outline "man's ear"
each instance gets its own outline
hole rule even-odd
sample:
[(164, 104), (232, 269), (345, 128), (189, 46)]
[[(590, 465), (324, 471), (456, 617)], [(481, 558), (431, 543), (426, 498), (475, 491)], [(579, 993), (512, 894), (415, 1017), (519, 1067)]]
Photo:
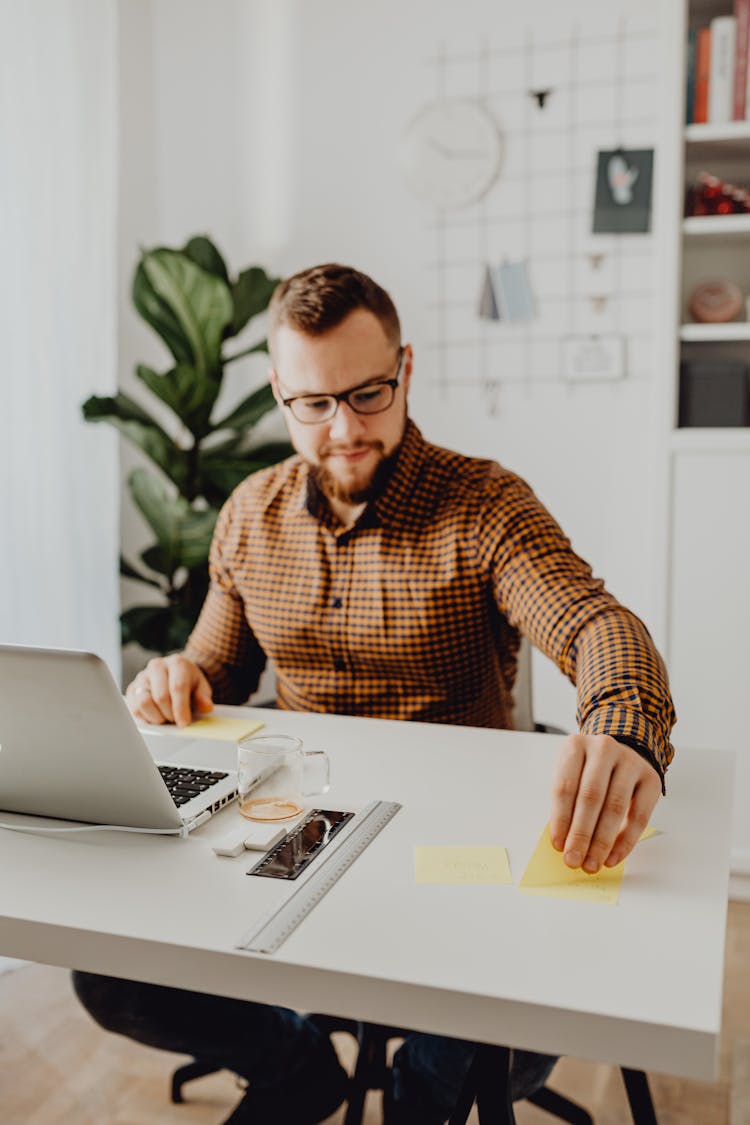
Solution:
[(403, 364), (403, 385), (405, 393), (408, 393), (413, 367), (413, 350), (411, 344), (406, 344), (403, 349), (404, 353)]
[(273, 366), (269, 370), (269, 379), (272, 391), (277, 404), (280, 408), (282, 405), (282, 396), (279, 387), (278, 378)]

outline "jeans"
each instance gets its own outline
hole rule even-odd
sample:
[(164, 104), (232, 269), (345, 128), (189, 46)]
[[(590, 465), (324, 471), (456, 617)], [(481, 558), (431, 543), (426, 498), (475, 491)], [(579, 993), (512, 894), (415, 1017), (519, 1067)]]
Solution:
[[(272, 1088), (293, 1081), (296, 1074), (304, 1070), (310, 1056), (325, 1050), (327, 1037), (307, 1018), (288, 1009), (74, 971), (73, 983), (78, 998), (98, 1025), (152, 1047), (177, 1052), (237, 1073), (259, 1088)], [(474, 1044), (465, 1041), (412, 1032), (395, 1055), (393, 1069), (393, 1099), (409, 1111), (413, 1125), (435, 1125), (450, 1116), (473, 1058)], [(524, 1051), (513, 1051), (511, 1079), (513, 1099), (523, 1098), (544, 1084), (557, 1059)]]

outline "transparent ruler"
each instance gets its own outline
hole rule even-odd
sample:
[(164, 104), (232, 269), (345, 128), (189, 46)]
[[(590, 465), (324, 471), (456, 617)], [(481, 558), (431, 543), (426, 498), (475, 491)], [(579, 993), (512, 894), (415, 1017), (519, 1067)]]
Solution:
[(401, 808), (400, 804), (394, 802), (374, 801), (356, 814), (350, 823), (350, 829), (338, 843), (332, 843), (322, 856), (320, 864), (308, 878), (278, 907), (264, 917), (242, 936), (235, 948), (262, 953), (275, 953), (283, 943)]

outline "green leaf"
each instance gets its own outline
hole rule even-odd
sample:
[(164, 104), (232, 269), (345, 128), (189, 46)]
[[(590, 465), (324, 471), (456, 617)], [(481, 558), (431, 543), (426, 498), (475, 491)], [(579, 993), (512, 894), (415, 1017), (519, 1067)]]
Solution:
[(232, 321), (234, 309), (232, 295), (225, 281), (208, 273), (179, 251), (158, 249), (145, 253), (136, 276), (138, 290), (134, 287), (133, 298), (140, 312), (164, 339), (177, 361), (195, 366), (201, 374), (220, 379), (221, 369), (220, 348), (225, 329)]
[(82, 409), (85, 420), (91, 422), (105, 421), (114, 426), (122, 435), (139, 448), (180, 488), (184, 484), (187, 474), (187, 462), (185, 453), (176, 446), (170, 437), (162, 428), (138, 403), (122, 392), (114, 396), (91, 396), (83, 405)]
[(225, 429), (244, 430), (253, 426), (276, 405), (270, 383), (265, 383), (243, 400), (225, 417), (212, 425), (213, 432)]
[(222, 279), (228, 284), (230, 283), (227, 267), (221, 254), (213, 242), (206, 235), (192, 237), (186, 244), (183, 251), (190, 259), (207, 272)]
[(124, 556), (120, 556), (120, 561), (119, 574), (123, 577), (141, 582), (152, 586), (162, 591), (162, 585), (157, 581), (149, 577), (145, 576), (131, 565)]
[(243, 448), (243, 439), (246, 435), (240, 435), (217, 447), (202, 451), (199, 461), (199, 474), (203, 493), (213, 503), (222, 503), (217, 497), (225, 496), (229, 493), (250, 474), (275, 464), (294, 453), (292, 446), (285, 442), (273, 442), (247, 449)]
[(173, 571), (170, 567), (170, 561), (166, 556), (161, 547), (157, 543), (141, 552), (140, 557), (144, 564), (152, 570), (170, 579), (172, 578)]
[(134, 306), (142, 317), (160, 336), (178, 363), (193, 364), (193, 354), (190, 342), (172, 308), (156, 292), (145, 270), (145, 255), (139, 263), (134, 274), (131, 294)]
[(196, 619), (180, 605), (168, 605), (166, 606), (136, 606), (124, 611), (120, 618), (122, 646), (131, 643), (138, 643), (145, 649), (163, 654), (183, 649)]
[(280, 279), (271, 277), (260, 267), (255, 266), (242, 271), (237, 280), (231, 287), (234, 308), (231, 324), (231, 334), (237, 335), (252, 318), (265, 310)]
[(163, 374), (159, 374), (147, 366), (138, 364), (136, 368), (136, 374), (141, 381), (168, 406), (195, 437), (203, 437), (209, 430), (209, 417), (221, 385), (215, 380), (203, 375), (192, 366), (185, 364), (180, 364)]
[(129, 483), (133, 499), (156, 536), (161, 553), (160, 559), (164, 573), (171, 574), (181, 566), (191, 569), (206, 562), (218, 512), (214, 508), (194, 509), (182, 496), (172, 497), (159, 479), (143, 469), (137, 469), (130, 475)]

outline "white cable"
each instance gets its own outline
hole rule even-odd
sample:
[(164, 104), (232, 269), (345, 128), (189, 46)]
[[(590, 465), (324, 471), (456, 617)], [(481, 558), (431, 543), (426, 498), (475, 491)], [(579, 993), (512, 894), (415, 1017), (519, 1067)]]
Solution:
[(162, 834), (179, 835), (185, 838), (188, 834), (187, 826), (171, 829), (153, 829), (114, 825), (90, 825), (58, 828), (54, 827), (43, 827), (19, 825), (0, 823), (0, 829), (24, 833), (70, 833), (92, 831), (115, 831), (152, 834)]

